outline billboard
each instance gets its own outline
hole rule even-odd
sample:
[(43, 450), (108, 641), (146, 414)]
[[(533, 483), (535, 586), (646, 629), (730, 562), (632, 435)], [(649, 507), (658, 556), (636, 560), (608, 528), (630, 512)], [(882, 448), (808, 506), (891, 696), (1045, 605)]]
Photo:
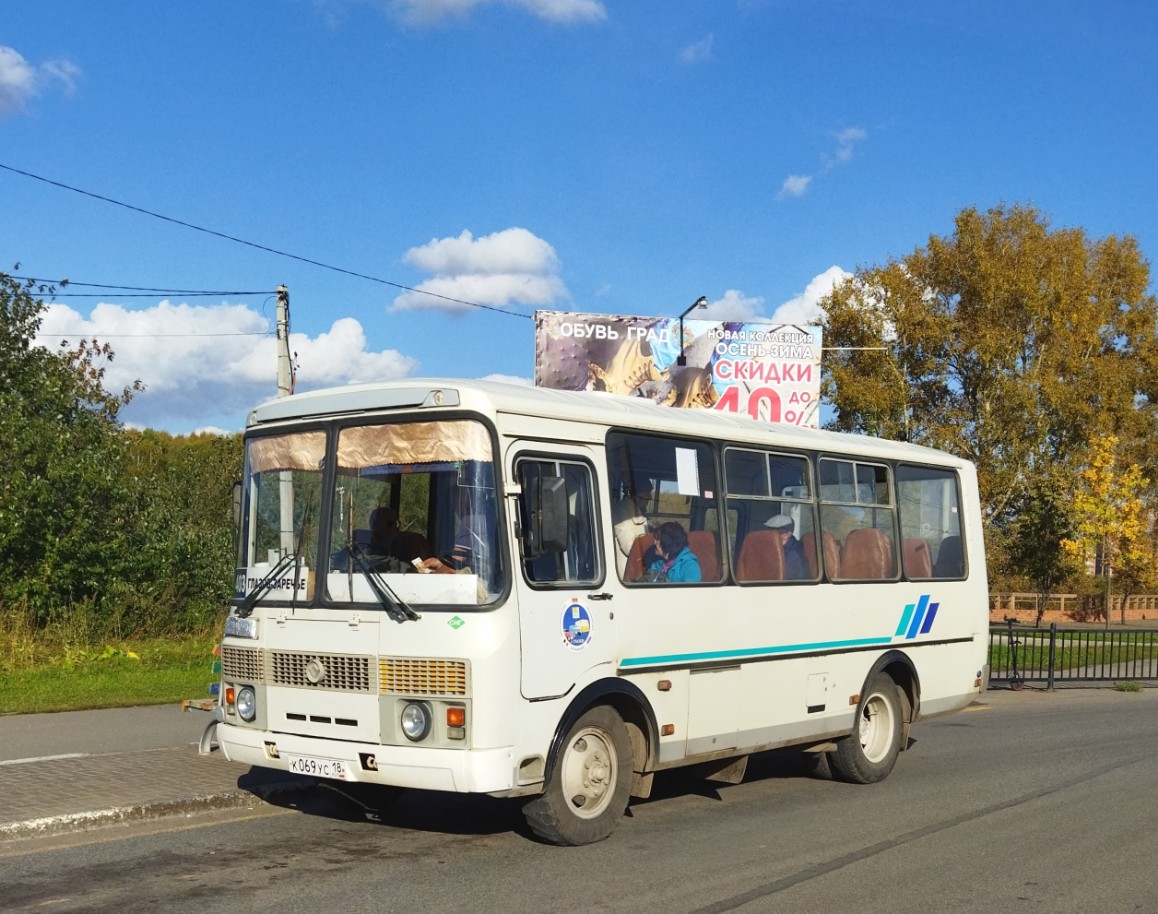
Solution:
[(818, 428), (821, 343), (821, 327), (684, 319), (681, 346), (679, 318), (625, 316), (545, 311), (535, 312), (535, 384), (541, 387), (574, 390), (602, 390), (650, 399), (662, 405), (685, 408), (708, 408), (746, 415), (764, 421)]

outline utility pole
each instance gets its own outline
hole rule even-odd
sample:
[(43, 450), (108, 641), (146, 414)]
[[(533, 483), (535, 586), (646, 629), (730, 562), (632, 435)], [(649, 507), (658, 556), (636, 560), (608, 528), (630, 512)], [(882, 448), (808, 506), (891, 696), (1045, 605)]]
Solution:
[[(278, 397), (286, 397), (292, 394), (292, 366), (289, 349), (289, 295), (286, 285), (279, 285), (276, 290), (277, 298), (277, 375)], [(291, 471), (281, 471), (279, 480), (280, 524), (280, 541), (281, 555), (288, 555), (294, 549), (294, 503)]]
[(277, 298), (277, 380), (279, 397), (289, 396), (293, 391), (293, 372), (289, 346), (289, 296), (287, 286), (279, 285), (276, 290)]

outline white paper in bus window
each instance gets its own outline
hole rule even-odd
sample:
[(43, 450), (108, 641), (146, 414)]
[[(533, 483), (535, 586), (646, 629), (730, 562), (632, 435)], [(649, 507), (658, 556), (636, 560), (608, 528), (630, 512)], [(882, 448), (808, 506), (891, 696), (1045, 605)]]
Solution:
[(675, 451), (677, 476), (677, 485), (679, 494), (694, 497), (699, 495), (700, 491), (698, 471), (697, 453), (695, 449), (677, 447)]

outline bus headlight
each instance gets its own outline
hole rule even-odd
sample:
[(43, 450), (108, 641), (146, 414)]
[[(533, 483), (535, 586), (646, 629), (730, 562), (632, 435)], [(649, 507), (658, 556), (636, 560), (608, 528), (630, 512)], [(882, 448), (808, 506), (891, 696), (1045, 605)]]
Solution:
[(254, 690), (250, 687), (246, 686), (239, 689), (236, 694), (235, 706), (240, 717), (247, 722), (252, 722), (256, 716), (256, 698)]
[(414, 702), (406, 705), (403, 709), (401, 715), (401, 727), (406, 737), (412, 741), (420, 741), (426, 737), (430, 731), (432, 718), (430, 710), (425, 704)]

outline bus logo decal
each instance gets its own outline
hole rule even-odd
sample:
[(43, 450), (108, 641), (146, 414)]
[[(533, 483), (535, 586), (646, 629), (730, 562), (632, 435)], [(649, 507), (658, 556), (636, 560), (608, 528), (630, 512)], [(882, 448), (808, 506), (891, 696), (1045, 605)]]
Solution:
[(588, 645), (591, 639), (592, 629), (591, 617), (586, 607), (577, 602), (572, 602), (564, 609), (562, 617), (562, 633), (564, 642), (571, 650), (582, 650)]
[(939, 607), (939, 602), (930, 602), (930, 595), (922, 594), (916, 604), (909, 604), (905, 606), (895, 633), (895, 637), (911, 640), (915, 638), (917, 634), (927, 634), (931, 629)]

